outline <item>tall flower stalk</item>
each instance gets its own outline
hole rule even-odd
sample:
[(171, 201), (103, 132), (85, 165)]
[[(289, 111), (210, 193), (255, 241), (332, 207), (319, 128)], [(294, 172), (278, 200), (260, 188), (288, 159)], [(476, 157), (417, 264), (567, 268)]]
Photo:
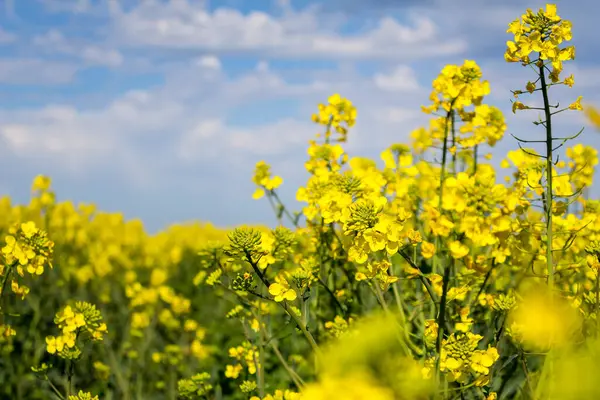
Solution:
[[(529, 9), (519, 18), (509, 24), (508, 32), (514, 34), (514, 41), (508, 41), (505, 56), (506, 62), (520, 62), (524, 66), (536, 66), (537, 78), (534, 82), (528, 82), (525, 91), (519, 90), (513, 91), (516, 98), (527, 92), (531, 94), (536, 91), (541, 91), (543, 102), (543, 107), (528, 106), (518, 100), (513, 102), (513, 111), (530, 109), (542, 111), (545, 119), (534, 123), (545, 127), (545, 138), (541, 140), (517, 139), (522, 150), (530, 154), (545, 159), (545, 169), (544, 202), (547, 279), (550, 290), (554, 289), (555, 273), (553, 251), (553, 221), (555, 200), (553, 181), (555, 163), (554, 156), (556, 150), (564, 145), (566, 141), (573, 139), (579, 135), (563, 138), (553, 136), (552, 125), (552, 116), (568, 109), (582, 110), (580, 97), (568, 107), (559, 110), (557, 105), (550, 105), (549, 90), (551, 86), (562, 84), (572, 87), (575, 82), (572, 75), (564, 79), (560, 78), (564, 61), (573, 60), (575, 55), (574, 45), (562, 48), (560, 44), (571, 39), (571, 23), (557, 15), (556, 5), (548, 4), (545, 10), (541, 9), (536, 13)], [(521, 143), (543, 143), (545, 147), (545, 155), (540, 155), (522, 147)], [(536, 59), (531, 59), (532, 53)]]
[[(554, 303), (555, 274), (554, 247), (554, 228), (553, 220), (555, 213), (560, 213), (555, 202), (555, 188), (552, 182), (555, 174), (554, 166), (559, 162), (554, 160), (555, 152), (567, 141), (579, 135), (563, 138), (555, 137), (552, 130), (552, 116), (568, 109), (581, 110), (581, 96), (567, 108), (559, 109), (559, 105), (550, 105), (549, 90), (551, 86), (564, 84), (570, 87), (574, 84), (573, 76), (564, 79), (560, 78), (564, 61), (573, 60), (575, 55), (575, 48), (571, 46), (561, 48), (560, 44), (572, 38), (570, 22), (562, 19), (557, 13), (556, 5), (548, 4), (545, 10), (541, 9), (536, 13), (529, 9), (519, 18), (510, 23), (507, 32), (514, 34), (514, 41), (508, 41), (505, 56), (506, 62), (520, 62), (524, 66), (536, 67), (537, 79), (533, 82), (528, 82), (525, 91), (517, 90), (513, 92), (516, 98), (525, 93), (542, 92), (543, 107), (530, 106), (518, 101), (513, 102), (513, 111), (529, 109), (543, 111), (544, 119), (533, 123), (545, 127), (545, 138), (541, 140), (524, 139), (516, 137), (523, 152), (544, 159), (545, 181), (542, 185), (544, 190), (543, 196), (545, 227), (545, 250), (548, 290), (549, 288), (551, 307)], [(552, 349), (546, 357), (542, 373), (543, 380), (553, 375), (554, 363)], [(521, 143), (543, 143), (546, 154), (542, 155), (522, 147)], [(552, 384), (548, 389), (553, 392)], [(538, 385), (538, 393), (542, 385)]]

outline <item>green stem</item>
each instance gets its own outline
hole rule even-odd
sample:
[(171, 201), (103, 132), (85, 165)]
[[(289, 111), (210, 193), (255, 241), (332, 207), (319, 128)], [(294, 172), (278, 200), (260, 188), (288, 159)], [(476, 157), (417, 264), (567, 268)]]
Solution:
[(320, 349), (314, 338), (310, 332), (308, 331), (306, 327), (301, 320), (295, 313), (293, 310), (289, 310), (287, 304), (279, 303), (282, 304), (284, 309), (290, 317), (294, 320), (301, 330), (309, 343), (314, 352), (318, 355), (320, 355)]
[(259, 338), (259, 344), (258, 377), (258, 384), (259, 394), (262, 399), (265, 395), (265, 369), (264, 367), (265, 363), (265, 359), (264, 338), (262, 326), (262, 321), (260, 317), (260, 310), (256, 315), (259, 325), (259, 330), (258, 334)]
[[(553, 249), (553, 209), (553, 141), (551, 119), (551, 113), (548, 94), (548, 89), (545, 76), (543, 62), (539, 68), (539, 72), (544, 105), (546, 136), (546, 193), (545, 197), (546, 209), (546, 254), (547, 262), (548, 284), (550, 295), (550, 307), (553, 308), (555, 279), (554, 274)], [(550, 386), (548, 395), (552, 395), (553, 357), (551, 351), (546, 358), (544, 364), (544, 371), (547, 363)]]
[(2, 278), (2, 282), (0, 288), (0, 312), (2, 312), (2, 304), (3, 296), (5, 292), (7, 286), (8, 280), (13, 268), (16, 264), (16, 262), (12, 263), (12, 264), (5, 267), (4, 275)]
[(438, 326), (438, 335), (436, 341), (436, 350), (437, 354), (436, 361), (436, 373), (437, 377), (441, 380), (441, 376), (439, 368), (440, 367), (441, 351), (444, 332), (444, 328), (446, 324), (446, 310), (447, 296), (450, 278), (451, 267), (449, 264), (445, 267), (442, 285), (442, 295), (440, 300), (440, 304), (438, 318), (437, 322)]
[(124, 378), (120, 363), (118, 361), (114, 351), (111, 344), (104, 340), (105, 347), (108, 357), (108, 361), (112, 370), (114, 374), (117, 385), (124, 400), (129, 400), (130, 397), (129, 392), (129, 385), (126, 379)]
[(546, 208), (546, 251), (548, 278), (548, 285), (552, 295), (554, 287), (554, 271), (552, 245), (553, 241), (553, 212), (552, 214), (553, 199), (553, 143), (551, 119), (551, 113), (543, 64), (540, 69), (541, 86), (544, 104), (546, 135), (546, 194), (545, 198)]
[(318, 283), (324, 288), (331, 298), (336, 307), (337, 307), (345, 318), (347, 315), (346, 311), (333, 292), (323, 280), (321, 277), (318, 277)]
[(68, 399), (72, 392), (72, 384), (73, 372), (74, 364), (72, 360), (68, 360), (67, 370), (67, 374), (66, 395), (66, 399)]
[(176, 400), (177, 396), (176, 381), (176, 374), (174, 368), (174, 366), (170, 366), (169, 371), (169, 375), (168, 379), (169, 383), (169, 390), (168, 388), (169, 395), (169, 399), (172, 400)]
[(454, 128), (455, 124), (455, 113), (451, 111), (452, 137), (452, 147), (454, 148), (454, 152), (452, 155), (452, 170), (454, 174), (456, 174), (457, 168), (457, 160), (456, 141), (456, 132)]
[[(449, 126), (452, 119), (453, 112), (451, 103), (451, 107), (446, 116), (446, 121), (444, 130), (444, 134), (442, 154), (442, 158), (440, 176), (440, 186), (439, 190), (438, 211), (441, 217), (442, 213), (443, 199), (444, 185), (444, 181), (446, 170), (448, 147)], [(440, 243), (440, 238), (436, 234), (435, 241), (435, 253), (433, 259), (433, 272), (438, 274), (438, 254)]]
[[(400, 282), (396, 282), (392, 284), (393, 294), (399, 311), (400, 323), (404, 333), (404, 337), (407, 344), (414, 354), (418, 355), (422, 355), (422, 350), (414, 344), (410, 338), (409, 330), (402, 300), (398, 287)], [(392, 265), (390, 273), (393, 276), (393, 263)]]
[(285, 360), (279, 349), (277, 345), (274, 341), (270, 341), (270, 344), (275, 354), (280, 362), (284, 368), (288, 373), (296, 386), (300, 390), (304, 387), (304, 383), (300, 376), (293, 370)]
[(59, 399), (64, 400), (65, 400), (65, 398), (56, 387), (50, 380), (46, 375), (45, 379), (49, 384), (51, 388), (55, 393)]

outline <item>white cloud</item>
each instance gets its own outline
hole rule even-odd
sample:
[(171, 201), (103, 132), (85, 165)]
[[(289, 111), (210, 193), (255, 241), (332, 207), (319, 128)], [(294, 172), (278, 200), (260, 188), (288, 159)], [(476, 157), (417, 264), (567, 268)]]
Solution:
[(404, 65), (399, 66), (389, 74), (377, 73), (374, 77), (375, 85), (382, 90), (404, 92), (413, 91), (419, 89), (419, 86), (416, 75), (411, 67)]
[(48, 11), (55, 12), (65, 12), (77, 14), (88, 12), (92, 9), (92, 4), (91, 0), (37, 0), (45, 6)]
[(255, 67), (255, 70), (261, 72), (265, 72), (269, 70), (269, 63), (263, 60), (258, 62)]
[(112, 137), (104, 135), (91, 135), (82, 128), (90, 128), (85, 126), (73, 110), (57, 108), (49, 108), (38, 111), (28, 112), (28, 121), (24, 123), (14, 123), (0, 124), (0, 138), (4, 144), (4, 150), (21, 159), (36, 162), (47, 160), (58, 162), (65, 168), (76, 173), (80, 173), (91, 165), (103, 165), (109, 155), (114, 156), (116, 147)]
[(52, 29), (42, 35), (37, 35), (32, 39), (32, 43), (37, 46), (47, 48), (49, 47), (56, 51), (63, 52), (68, 52), (70, 48), (68, 46), (62, 33), (55, 29)]
[(61, 32), (55, 29), (51, 29), (46, 34), (38, 35), (33, 38), (32, 43), (47, 54), (61, 54), (71, 56), (80, 59), (89, 65), (98, 65), (110, 67), (117, 67), (123, 64), (124, 58), (122, 54), (117, 50), (103, 47), (93, 44), (78, 43), (76, 39), (72, 40), (66, 39)]
[(196, 61), (196, 65), (206, 68), (217, 70), (221, 70), (221, 63), (218, 57), (210, 55), (206, 55), (208, 56), (203, 56), (197, 59)]
[(104, 49), (94, 46), (87, 46), (82, 49), (80, 54), (84, 61), (90, 64), (95, 65), (103, 65), (111, 67), (115, 67), (120, 66), (123, 62), (123, 58), (122, 54), (118, 51), (113, 49)]
[(198, 123), (185, 133), (179, 141), (178, 148), (178, 154), (185, 162), (193, 161), (199, 154), (202, 149), (205, 154), (208, 153), (217, 154), (216, 149), (207, 146), (208, 142), (226, 129), (221, 119), (208, 119)]
[(228, 125), (221, 119), (209, 119), (200, 122), (181, 136), (178, 142), (178, 155), (187, 162), (194, 162), (218, 159), (222, 161), (226, 158), (230, 160), (237, 158), (242, 154), (246, 157), (257, 158), (270, 156), (275, 157), (282, 154), (286, 154), (291, 151), (301, 152), (308, 140), (314, 133), (314, 126), (309, 122), (286, 118), (272, 123), (268, 123), (249, 128), (244, 128)]
[(64, 84), (72, 81), (77, 71), (77, 67), (72, 64), (64, 62), (49, 61), (37, 58), (4, 58), (0, 60), (0, 83), (20, 85), (45, 85)]
[(223, 53), (245, 51), (260, 52), (274, 57), (303, 58), (308, 57), (366, 59), (407, 59), (459, 53), (465, 50), (466, 42), (452, 38), (448, 39), (439, 35), (432, 20), (426, 17), (413, 17), (410, 25), (403, 25), (389, 17), (382, 18), (374, 29), (359, 34), (341, 35), (331, 30), (326, 19), (319, 19), (317, 10), (313, 8), (302, 12), (288, 11), (282, 18), (256, 11), (244, 15), (235, 9), (221, 8), (211, 12), (196, 4), (185, 1), (146, 2), (129, 11), (113, 9), (114, 40), (123, 41), (131, 46), (143, 46), (176, 49), (197, 49)]
[(280, 154), (293, 145), (307, 140), (306, 132), (312, 124), (288, 120), (278, 121), (255, 128), (232, 127), (224, 118), (231, 108), (254, 100), (292, 96), (296, 93), (294, 85), (289, 85), (280, 77), (268, 71), (251, 71), (240, 78), (228, 79), (209, 68), (198, 69), (193, 65), (172, 71), (164, 86), (148, 90), (132, 90), (98, 108), (81, 109), (68, 105), (51, 105), (38, 109), (0, 110), (0, 137), (5, 144), (3, 148), (15, 157), (32, 160), (40, 159), (51, 160), (53, 165), (77, 172), (101, 169), (105, 164), (127, 168), (134, 166), (135, 179), (142, 179), (139, 172), (145, 169), (150, 177), (162, 163), (178, 166), (182, 160), (195, 163), (203, 161), (207, 155), (224, 163), (243, 156)]
[[(334, 91), (340, 89), (343, 94), (359, 104), (361, 138), (352, 137), (352, 142), (367, 150), (403, 133), (392, 129), (395, 124), (405, 125), (411, 123), (409, 113), (403, 114), (402, 106), (408, 108), (415, 98), (401, 98), (381, 91), (368, 76), (361, 78), (342, 71), (332, 71), (332, 76), (324, 80), (307, 73), (306, 78), (313, 81), (306, 84), (292, 84), (277, 72), (269, 70), (263, 62), (262, 67), (251, 69), (241, 77), (231, 78), (210, 68), (199, 68), (194, 64), (184, 64), (169, 72), (163, 86), (151, 89), (130, 91), (98, 108), (82, 109), (67, 105), (50, 105), (41, 109), (0, 111), (0, 135), (11, 152), (18, 157), (30, 158), (42, 155), (56, 165), (81, 173), (85, 170), (98, 170), (110, 160), (111, 166), (134, 167), (135, 179), (144, 179), (139, 174), (145, 169), (148, 179), (166, 164), (178, 169), (190, 164), (217, 163), (216, 168), (227, 168), (232, 164), (254, 163), (256, 159), (285, 157), (289, 154), (303, 154), (307, 143), (320, 129), (310, 121), (310, 113)], [(232, 109), (256, 102), (265, 102), (264, 122), (251, 126), (245, 126), (228, 119)], [(277, 107), (277, 99), (294, 99), (311, 109), (299, 119), (270, 112), (269, 107)], [(375, 114), (372, 110), (382, 110), (384, 115)]]
[(421, 110), (417, 107), (406, 108), (404, 107), (384, 107), (384, 108), (373, 110), (373, 117), (378, 120), (385, 123), (398, 124), (403, 124), (414, 120), (421, 115)]

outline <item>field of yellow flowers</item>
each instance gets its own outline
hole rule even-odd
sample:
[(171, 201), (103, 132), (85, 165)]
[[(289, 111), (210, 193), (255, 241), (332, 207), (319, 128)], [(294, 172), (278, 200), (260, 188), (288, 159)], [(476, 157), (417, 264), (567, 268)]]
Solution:
[[(514, 138), (515, 148), (499, 164), (511, 171), (502, 182), (487, 156), (477, 153), (481, 145), (493, 146), (506, 135), (503, 112), (485, 102), (491, 87), (475, 61), (446, 66), (433, 81), (430, 103), (421, 109), (431, 117), (429, 126), (414, 130), (411, 144), (394, 144), (382, 152), (383, 169), (374, 160), (348, 156), (343, 147), (358, 114), (350, 101), (335, 93), (312, 117), (322, 132), (310, 143), (305, 167), (311, 178), (297, 190), (297, 200), (305, 204), (301, 212), (293, 212), (282, 203), (277, 191), (284, 181), (263, 160), (257, 163), (253, 178), (257, 188), (252, 198), (268, 200), (282, 225), (274, 229), (241, 226), (227, 233), (208, 224), (180, 225), (156, 235), (146, 234), (140, 221), (125, 221), (121, 215), (100, 212), (92, 205), (56, 201), (48, 176), (35, 177), (30, 204), (13, 205), (8, 197), (0, 198), (0, 399), (230, 399), (234, 400), (557, 399), (599, 399), (600, 387), (600, 201), (587, 198), (599, 157), (596, 150), (578, 143), (579, 133), (554, 132), (551, 123), (565, 112), (584, 110), (576, 94), (568, 107), (558, 108), (551, 96), (554, 85), (574, 86), (574, 76), (563, 76), (563, 64), (575, 58), (570, 22), (560, 18), (554, 4), (535, 12), (530, 10), (510, 24), (505, 61), (532, 70), (530, 82), (515, 82), (513, 112), (538, 114), (539, 135)], [(590, 122), (600, 127), (600, 113), (586, 106)]]

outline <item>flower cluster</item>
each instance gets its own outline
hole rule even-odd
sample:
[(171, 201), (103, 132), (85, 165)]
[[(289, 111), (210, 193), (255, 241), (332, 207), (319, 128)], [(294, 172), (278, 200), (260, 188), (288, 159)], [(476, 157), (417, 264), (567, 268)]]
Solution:
[(277, 188), (283, 184), (283, 179), (279, 176), (272, 176), (270, 169), (270, 166), (263, 161), (259, 161), (256, 165), (254, 174), (253, 181), (258, 187), (254, 193), (252, 197), (255, 199), (260, 199), (265, 195), (265, 191), (271, 191)]
[(81, 351), (76, 342), (88, 339), (95, 341), (101, 341), (107, 332), (107, 327), (103, 320), (101, 315), (94, 305), (86, 302), (76, 302), (74, 306), (66, 305), (64, 309), (56, 314), (54, 321), (57, 326), (61, 331), (61, 335), (57, 336), (46, 336), (47, 353), (56, 354), (62, 358), (71, 359), (76, 359), (80, 357)]
[(208, 394), (212, 388), (212, 385), (208, 381), (210, 378), (210, 374), (206, 373), (200, 373), (195, 375), (188, 379), (183, 379), (178, 382), (178, 392), (181, 397), (188, 399), (193, 399), (199, 396), (203, 396)]
[[(540, 9), (536, 14), (529, 8), (522, 16), (511, 23), (507, 32), (514, 34), (514, 41), (508, 41), (505, 56), (507, 62), (520, 62), (526, 65), (537, 60), (530, 58), (531, 53), (539, 53), (539, 60), (550, 60), (553, 69), (550, 75), (552, 82), (558, 83), (563, 61), (573, 60), (575, 56), (575, 47), (571, 46), (560, 48), (561, 43), (572, 40), (571, 22), (563, 19), (557, 15), (557, 6), (549, 3), (545, 9)], [(565, 80), (565, 84), (572, 86), (572, 76), (569, 80)], [(535, 90), (535, 85), (530, 86), (529, 91)]]
[(257, 357), (257, 348), (248, 342), (244, 342), (239, 346), (233, 347), (229, 349), (229, 357), (237, 360), (237, 363), (227, 365), (225, 371), (225, 376), (229, 378), (237, 379), (245, 368), (250, 375), (256, 374), (258, 365), (256, 355)]
[[(478, 346), (483, 337), (469, 332), (465, 333), (455, 333), (443, 341), (440, 356), (440, 371), (445, 372), (450, 382), (466, 383), (473, 379), (473, 383), (477, 386), (483, 386), (488, 384), (490, 379), (490, 369), (499, 358), (499, 354), (496, 348), (490, 346), (485, 350), (479, 350)], [(429, 360), (424, 370), (424, 375), (429, 376), (431, 373), (434, 360)]]
[(342, 97), (338, 94), (334, 94), (328, 98), (328, 104), (319, 104), (319, 110), (318, 114), (314, 114), (312, 118), (315, 123), (326, 126), (325, 138), (328, 142), (332, 133), (331, 130), (332, 128), (341, 136), (336, 140), (344, 143), (347, 139), (347, 135), (348, 129), (355, 125), (357, 111), (350, 100)]
[(17, 277), (23, 278), (26, 272), (31, 275), (38, 276), (43, 274), (45, 266), (52, 267), (52, 260), (54, 243), (48, 239), (46, 232), (38, 229), (33, 221), (18, 224), (9, 228), (9, 234), (5, 238), (5, 244), (1, 251), (3, 258), (2, 263), (0, 263), (0, 275), (3, 283), (0, 289), (0, 295), (1, 295), (7, 281), (11, 278), (11, 288), (14, 293), (24, 298), (29, 292), (29, 288), (23, 284), (19, 284)]

